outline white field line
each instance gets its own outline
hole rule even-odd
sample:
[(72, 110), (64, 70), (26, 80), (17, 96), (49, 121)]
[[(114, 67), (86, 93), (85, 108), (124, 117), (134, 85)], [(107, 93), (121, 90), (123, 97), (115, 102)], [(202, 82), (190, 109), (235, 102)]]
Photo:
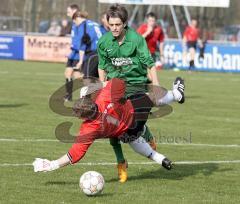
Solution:
[[(204, 78), (201, 78), (202, 81), (220, 81), (223, 79), (219, 77), (204, 76)], [(240, 80), (240, 78), (227, 78), (229, 79), (225, 79), (233, 82), (239, 82)], [(190, 78), (186, 80), (193, 81), (199, 81), (200, 79), (198, 78)], [(170, 80), (170, 81), (174, 79), (174, 77), (165, 76), (164, 79), (166, 79)]]
[[(64, 74), (56, 73), (50, 73), (52, 72), (48, 73), (41, 72), (43, 73), (39, 72), (34, 72), (36, 73), (32, 72), (21, 72), (20, 75), (29, 75), (44, 76), (61, 76)], [(10, 74), (10, 72), (8, 71), (0, 71), (0, 74)]]
[[(165, 143), (157, 142), (157, 144), (162, 145), (166, 145), (183, 146), (195, 146), (210, 147), (214, 147), (231, 148), (240, 148), (240, 145), (238, 144), (210, 144), (192, 143)], [(53, 139), (23, 139), (5, 138), (0, 138), (0, 142), (30, 142), (34, 143), (41, 142), (60, 142), (59, 140)], [(109, 141), (103, 140), (96, 140), (93, 142), (100, 143), (109, 143)]]
[(183, 146), (195, 146), (210, 147), (215, 147), (230, 148), (240, 148), (240, 145), (236, 144), (225, 144), (227, 145), (221, 144), (208, 144), (192, 143), (158, 143), (156, 144), (168, 145)]
[(0, 74), (8, 74), (10, 72), (6, 71), (0, 71)]
[[(55, 73), (47, 72), (49, 73), (39, 72), (34, 73), (30, 72), (21, 72), (22, 75), (30, 75), (47, 76), (61, 76), (63, 75), (59, 73)], [(204, 76), (205, 77), (200, 80), (205, 81), (220, 81), (223, 79), (219, 77), (214, 77), (208, 76), (210, 77)], [(230, 78), (229, 81), (238, 82), (240, 81), (240, 79), (238, 78)], [(0, 74), (8, 74), (11, 72), (7, 71), (0, 71)], [(192, 78), (188, 80), (194, 80), (192, 81), (199, 80), (198, 78), (197, 78)], [(173, 78), (171, 77), (165, 77), (165, 79), (168, 79), (173, 80)]]
[(35, 75), (44, 76), (63, 76), (63, 74), (57, 73), (46, 73), (42, 72), (41, 74), (41, 72), (37, 72), (36, 74), (35, 72)]
[[(190, 165), (207, 164), (225, 164), (240, 163), (240, 160), (226, 160), (222, 161), (178, 161), (174, 162), (174, 164), (179, 165)], [(76, 165), (87, 166), (112, 166), (117, 164), (113, 162), (87, 162), (83, 163), (81, 162)], [(32, 164), (30, 163), (2, 163), (1, 162), (0, 167), (19, 167), (28, 166), (32, 166)], [(160, 165), (155, 162), (128, 162), (129, 165)]]

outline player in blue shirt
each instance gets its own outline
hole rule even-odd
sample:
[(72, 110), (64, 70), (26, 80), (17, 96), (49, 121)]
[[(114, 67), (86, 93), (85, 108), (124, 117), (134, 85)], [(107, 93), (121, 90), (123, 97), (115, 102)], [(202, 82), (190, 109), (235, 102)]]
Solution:
[(74, 45), (79, 51), (79, 62), (76, 66), (80, 71), (80, 67), (84, 75), (84, 77), (98, 77), (98, 62), (97, 47), (97, 43), (99, 39), (102, 35), (99, 24), (93, 21), (86, 19), (85, 15), (85, 12), (79, 11), (78, 11), (74, 13), (73, 17), (73, 21), (77, 26), (77, 38), (76, 38), (79, 43), (79, 44)]
[[(72, 41), (71, 44), (71, 52), (68, 57), (68, 58), (64, 75), (65, 75), (66, 81), (66, 85), (65, 83), (66, 89), (66, 94), (64, 98), (65, 102), (66, 101), (72, 100), (72, 92), (73, 82), (72, 78), (80, 78), (81, 76), (81, 74), (78, 69), (76, 72), (75, 69), (74, 69), (79, 62), (79, 51), (76, 47), (77, 44), (79, 44), (77, 38), (77, 27), (75, 23), (72, 23), (71, 36)], [(79, 10), (79, 9), (78, 5), (74, 4), (71, 5), (67, 7), (67, 16), (71, 18), (72, 19), (74, 13)]]
[(103, 36), (106, 32), (110, 31), (109, 30), (109, 27), (108, 22), (106, 16), (106, 12), (103, 12), (101, 16), (101, 22), (100, 29), (102, 33)]

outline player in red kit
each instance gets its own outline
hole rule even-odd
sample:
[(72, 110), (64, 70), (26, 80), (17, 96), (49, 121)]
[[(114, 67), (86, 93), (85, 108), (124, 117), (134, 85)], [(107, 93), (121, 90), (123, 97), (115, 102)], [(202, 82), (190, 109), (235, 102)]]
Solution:
[(191, 24), (192, 25), (187, 26), (185, 30), (183, 35), (184, 51), (186, 51), (188, 50), (190, 54), (189, 69), (190, 70), (192, 70), (195, 66), (194, 60), (195, 58), (197, 46), (198, 43), (201, 51), (200, 56), (201, 57), (203, 58), (203, 44), (200, 38), (200, 31), (197, 26), (198, 24), (196, 19), (192, 19)]
[(146, 15), (147, 23), (142, 24), (137, 30), (138, 33), (142, 35), (145, 39), (150, 52), (154, 60), (156, 60), (156, 56), (155, 54), (157, 49), (157, 45), (159, 42), (159, 49), (161, 62), (163, 62), (163, 52), (164, 34), (162, 29), (159, 25), (158, 26), (156, 21), (157, 19), (156, 14), (152, 12), (151, 12)]
[[(132, 99), (128, 100), (124, 98), (125, 92), (125, 82), (120, 79), (114, 78), (111, 80), (100, 84), (100, 91), (97, 83), (93, 84), (93, 91), (90, 90), (91, 86), (81, 88), (80, 96), (84, 96), (74, 104), (73, 110), (76, 117), (84, 119), (75, 142), (69, 150), (67, 154), (64, 155), (57, 160), (50, 161), (46, 159), (36, 158), (33, 164), (35, 172), (43, 172), (55, 170), (66, 165), (75, 163), (82, 159), (90, 146), (94, 141), (96, 139), (116, 137), (122, 141), (129, 144), (136, 152), (159, 163), (165, 168), (169, 170), (172, 168), (172, 162), (163, 155), (153, 150), (149, 144), (140, 136), (142, 133), (144, 125), (146, 122), (150, 111), (155, 102), (158, 105), (163, 104), (167, 104), (174, 101), (181, 103), (184, 101), (184, 81), (180, 78), (176, 78), (172, 91), (166, 91), (162, 96), (158, 98), (154, 95), (147, 95), (141, 92), (137, 93)], [(96, 90), (98, 91), (94, 101), (87, 95)]]

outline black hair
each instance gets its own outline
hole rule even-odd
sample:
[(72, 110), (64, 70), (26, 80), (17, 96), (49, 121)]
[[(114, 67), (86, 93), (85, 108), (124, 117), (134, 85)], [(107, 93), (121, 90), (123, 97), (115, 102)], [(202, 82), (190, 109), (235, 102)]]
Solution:
[(150, 12), (146, 14), (146, 18), (152, 17), (153, 18), (157, 19), (157, 17), (155, 13), (154, 12)]

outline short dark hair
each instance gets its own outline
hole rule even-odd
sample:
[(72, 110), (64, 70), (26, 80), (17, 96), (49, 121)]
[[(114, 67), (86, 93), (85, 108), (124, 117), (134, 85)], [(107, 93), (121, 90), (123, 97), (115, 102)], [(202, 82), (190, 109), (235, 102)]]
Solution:
[(155, 13), (154, 12), (150, 12), (146, 14), (146, 18), (152, 17), (153, 18), (157, 19), (157, 17)]
[(125, 7), (118, 4), (117, 4), (110, 6), (108, 10), (107, 11), (106, 16), (107, 14), (107, 20), (108, 22), (110, 17), (113, 18), (120, 18), (123, 23), (126, 23), (128, 19), (128, 13)]
[(79, 6), (76, 4), (72, 4), (68, 6), (73, 10), (79, 10)]
[(85, 98), (81, 98), (76, 101), (73, 107), (73, 111), (75, 116), (83, 118), (90, 118), (95, 114), (96, 110), (96, 105), (92, 100), (90, 97), (83, 97)]

